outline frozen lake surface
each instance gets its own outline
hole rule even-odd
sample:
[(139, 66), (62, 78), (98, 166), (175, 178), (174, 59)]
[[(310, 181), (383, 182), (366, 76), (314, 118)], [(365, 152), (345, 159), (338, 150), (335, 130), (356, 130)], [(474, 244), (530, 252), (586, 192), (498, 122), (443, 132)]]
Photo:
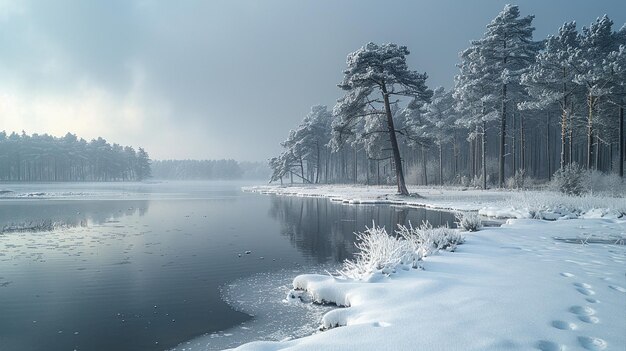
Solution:
[[(240, 182), (172, 182), (146, 184), (113, 183), (0, 184), (0, 229), (7, 229), (0, 236), (0, 350), (155, 350), (199, 346), (218, 349), (261, 338), (278, 339), (311, 333), (319, 321), (320, 310), (311, 310), (309, 314), (279, 304), (294, 275), (331, 268), (354, 254), (354, 232), (362, 230), (373, 221), (390, 229), (398, 223), (429, 221), (435, 225), (454, 222), (451, 213), (387, 206), (352, 206), (317, 198), (280, 197), (241, 192)], [(55, 223), (52, 231), (17, 231), (39, 223)], [(283, 314), (285, 324), (281, 325), (274, 316)]]

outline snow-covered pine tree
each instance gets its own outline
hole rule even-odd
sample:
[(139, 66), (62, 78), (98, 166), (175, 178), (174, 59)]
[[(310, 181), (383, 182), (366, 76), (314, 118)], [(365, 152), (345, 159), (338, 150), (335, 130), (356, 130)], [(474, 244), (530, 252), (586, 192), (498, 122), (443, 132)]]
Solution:
[(433, 127), (429, 134), (432, 138), (438, 147), (439, 161), (439, 183), (443, 186), (443, 145), (452, 142), (456, 127), (455, 122), (458, 117), (455, 107), (455, 102), (451, 92), (446, 90), (442, 87), (437, 87), (434, 91), (431, 103), (427, 104), (426, 103), (424, 117)]
[(434, 139), (435, 127), (424, 115), (426, 112), (426, 104), (422, 101), (414, 99), (398, 114), (398, 123), (396, 127), (406, 138), (408, 146), (420, 150), (422, 180), (424, 185), (428, 185), (427, 166), (427, 162), (428, 150), (433, 143)]
[(512, 5), (506, 5), (503, 10), (487, 25), (487, 29), (483, 37), (471, 44), (479, 48), (477, 52), (483, 61), (483, 68), (491, 78), (486, 82), (491, 85), (490, 90), (499, 90), (497, 97), (500, 107), (500, 136), (498, 165), (499, 163), (499, 186), (502, 187), (504, 183), (505, 144), (507, 127), (507, 108), (515, 108), (515, 102), (523, 101), (517, 96), (525, 94), (520, 78), (534, 62), (537, 52), (540, 47), (539, 43), (533, 41), (532, 35), (534, 30), (532, 24), (533, 16), (520, 17), (519, 7)]
[(561, 132), (560, 168), (566, 164), (566, 143), (568, 131), (568, 124), (571, 123), (572, 107), (571, 99), (577, 99), (582, 91), (580, 86), (574, 82), (576, 72), (570, 64), (570, 53), (578, 47), (578, 35), (575, 22), (569, 22), (560, 27), (556, 35), (550, 35), (545, 42), (544, 48), (537, 56), (536, 62), (521, 78), (522, 83), (528, 90), (531, 99), (521, 106), (528, 108), (543, 109), (548, 108), (552, 105), (557, 105), (561, 113), (560, 125)]
[(624, 109), (626, 106), (626, 24), (616, 35), (616, 40), (619, 47), (608, 56), (603, 66), (610, 81), (608, 98), (611, 104), (615, 105), (618, 109), (618, 128), (617, 135), (619, 155), (618, 162), (618, 173), (620, 177), (624, 177), (624, 161), (626, 161), (625, 154), (624, 123)]
[[(330, 139), (332, 115), (325, 105), (316, 105), (311, 107), (310, 111), (296, 129), (290, 131), (288, 138), (280, 144), (285, 150), (280, 156), (268, 160), (273, 173), (270, 181), (274, 181), (281, 180), (287, 173), (294, 174), (305, 182), (309, 183), (314, 182), (316, 183), (320, 181), (322, 168), (322, 154), (326, 154), (327, 159), (329, 154), (328, 145)], [(299, 174), (292, 171), (293, 167), (299, 170)], [(306, 173), (304, 166), (306, 160)]]
[(406, 96), (428, 102), (433, 92), (428, 89), (425, 83), (428, 75), (409, 70), (406, 61), (406, 56), (410, 53), (407, 48), (393, 43), (380, 45), (369, 43), (347, 56), (347, 68), (344, 72), (343, 81), (338, 86), (345, 91), (345, 95), (339, 99), (333, 111), (338, 120), (334, 125), (334, 138), (338, 144), (342, 144), (345, 135), (350, 135), (354, 126), (361, 122), (364, 117), (370, 114), (384, 112), (386, 119), (386, 127), (390, 141), (395, 169), (398, 192), (403, 195), (409, 194), (405, 183), (400, 152), (391, 107), (394, 102), (389, 99), (393, 96)]
[[(302, 150), (303, 156), (307, 161), (307, 168), (309, 171), (311, 180), (316, 183), (320, 181), (323, 164), (322, 159), (323, 155), (327, 157), (327, 145), (331, 137), (331, 130), (332, 114), (325, 105), (314, 105), (296, 131), (295, 137), (298, 141), (299, 146)], [(311, 173), (315, 171), (314, 175)]]
[(587, 128), (586, 135), (587, 139), (586, 164), (586, 169), (591, 169), (594, 161), (594, 140), (595, 132), (596, 114), (600, 100), (609, 93), (610, 78), (604, 68), (604, 61), (616, 47), (616, 35), (612, 29), (613, 22), (605, 14), (589, 26), (583, 28), (579, 38), (580, 45), (571, 52), (571, 57), (570, 62), (576, 71), (575, 82), (583, 86), (585, 89), (587, 104)]
[[(496, 103), (496, 88), (492, 83), (492, 72), (486, 68), (486, 62), (480, 52), (480, 46), (474, 45), (460, 53), (461, 63), (458, 65), (460, 72), (455, 78), (455, 84), (453, 94), (456, 103), (455, 108), (460, 115), (455, 124), (468, 129), (468, 140), (477, 144), (480, 137), (481, 153), (482, 185), (483, 189), (487, 188), (486, 152), (487, 142), (486, 134), (487, 128), (487, 123), (494, 120), (498, 117)], [(477, 152), (473, 152), (474, 156), (477, 159)]]

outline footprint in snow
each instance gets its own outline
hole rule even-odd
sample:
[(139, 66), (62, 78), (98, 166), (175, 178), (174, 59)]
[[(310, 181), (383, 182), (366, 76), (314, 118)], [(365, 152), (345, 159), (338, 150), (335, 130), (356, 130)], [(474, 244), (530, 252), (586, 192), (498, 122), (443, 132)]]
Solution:
[(562, 330), (574, 330), (577, 328), (576, 324), (559, 320), (555, 320), (551, 322), (551, 325), (555, 328)]
[(564, 272), (560, 273), (561, 276), (569, 278), (570, 277), (574, 277), (574, 274), (566, 272)]
[(620, 286), (614, 285), (609, 285), (609, 289), (610, 288), (617, 291), (624, 293), (626, 293), (626, 289)]
[(593, 337), (579, 336), (578, 341), (582, 347), (583, 347), (587, 350), (593, 351), (597, 351), (606, 349), (607, 345), (606, 341), (602, 339)]
[(595, 295), (595, 291), (589, 289), (583, 288), (577, 288), (576, 290), (580, 293), (587, 296)]
[(587, 306), (572, 306), (569, 308), (569, 312), (581, 316), (588, 316), (593, 315), (597, 312), (592, 308)]
[(564, 346), (551, 341), (545, 340), (541, 340), (535, 343), (535, 348), (542, 351), (560, 351), (565, 349)]
[(599, 303), (599, 300), (592, 298), (586, 298), (585, 300), (590, 303)]
[(583, 322), (590, 324), (596, 324), (599, 322), (599, 318), (589, 315), (579, 315), (578, 318)]
[(590, 285), (589, 284), (576, 282), (577, 283), (573, 283), (573, 285), (577, 287), (589, 289), (593, 287)]

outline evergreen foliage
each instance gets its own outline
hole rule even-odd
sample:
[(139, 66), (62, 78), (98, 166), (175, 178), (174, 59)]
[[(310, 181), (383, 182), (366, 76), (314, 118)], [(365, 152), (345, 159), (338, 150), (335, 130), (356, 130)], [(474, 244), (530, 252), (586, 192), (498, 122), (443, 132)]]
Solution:
[(24, 131), (22, 134), (12, 133), (8, 135), (3, 130), (0, 134), (0, 180), (5, 181), (139, 181), (150, 177), (150, 165), (151, 161), (147, 152), (140, 147), (137, 151), (129, 146), (122, 146), (118, 144), (110, 144), (103, 138), (94, 139), (89, 142), (68, 132), (64, 137), (55, 137), (45, 134), (41, 135), (37, 134), (27, 135)]
[(550, 181), (555, 170), (574, 163), (585, 165), (585, 169), (622, 175), (626, 159), (623, 110), (626, 104), (626, 25), (615, 32), (611, 19), (604, 15), (579, 32), (574, 22), (565, 23), (546, 39), (537, 41), (533, 37), (532, 16), (522, 16), (518, 6), (507, 5), (487, 26), (482, 38), (472, 41), (467, 49), (460, 53), (459, 72), (450, 91), (438, 87), (433, 93), (426, 85), (426, 74), (409, 70), (406, 60), (408, 48), (394, 44), (369, 44), (348, 55), (344, 78), (339, 86), (344, 92), (331, 113), (324, 112), (324, 121), (317, 130), (310, 126), (310, 116), (282, 143), (283, 153), (269, 161), (274, 174), (270, 180), (310, 183), (325, 182), (347, 182), (373, 184), (397, 184), (399, 194), (407, 194), (403, 173), (408, 172), (413, 183), (428, 185), (430, 179), (436, 179), (438, 184), (456, 184), (486, 188), (493, 185), (521, 188), (532, 183), (528, 178)]

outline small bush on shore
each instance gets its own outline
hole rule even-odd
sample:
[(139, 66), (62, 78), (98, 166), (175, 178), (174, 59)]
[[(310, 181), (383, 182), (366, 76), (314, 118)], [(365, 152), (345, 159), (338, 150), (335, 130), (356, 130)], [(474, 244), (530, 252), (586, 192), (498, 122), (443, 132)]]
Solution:
[(482, 222), (481, 218), (478, 213), (472, 212), (462, 212), (455, 215), (457, 221), (457, 225), (462, 228), (466, 231), (471, 232), (479, 231), (482, 227)]
[(572, 196), (580, 196), (588, 192), (590, 187), (590, 173), (576, 163), (572, 163), (564, 166), (555, 172), (553, 178), (552, 185), (554, 188), (562, 193)]
[(427, 221), (418, 227), (398, 225), (396, 232), (397, 236), (389, 235), (385, 229), (374, 225), (363, 232), (357, 233), (357, 241), (356, 245), (359, 251), (353, 260), (346, 260), (341, 271), (339, 271), (340, 275), (350, 279), (363, 280), (375, 273), (389, 275), (395, 272), (399, 268), (408, 269), (409, 265), (413, 269), (421, 268), (420, 262), (423, 258), (440, 250), (454, 251), (458, 245), (463, 243), (464, 238), (457, 230), (446, 227), (438, 227), (434, 228)]

